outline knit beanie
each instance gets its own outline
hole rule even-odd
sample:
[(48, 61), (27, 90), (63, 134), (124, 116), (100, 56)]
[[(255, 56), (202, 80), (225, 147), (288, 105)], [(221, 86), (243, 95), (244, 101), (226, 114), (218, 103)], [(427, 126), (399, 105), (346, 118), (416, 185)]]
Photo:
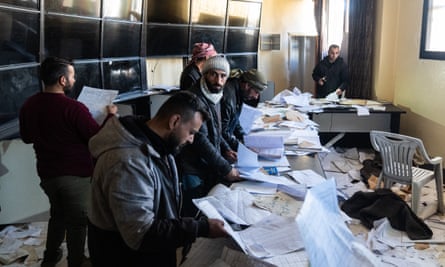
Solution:
[(206, 60), (202, 68), (202, 74), (206, 74), (209, 71), (213, 69), (222, 70), (228, 75), (230, 74), (230, 66), (227, 60), (223, 57), (218, 56), (214, 56)]
[(192, 51), (192, 61), (195, 61), (200, 58), (211, 57), (212, 57), (218, 54), (217, 53), (213, 45), (208, 43), (195, 43), (193, 48)]
[(241, 80), (248, 83), (256, 89), (261, 92), (267, 88), (267, 81), (264, 75), (260, 72), (255, 69), (251, 69), (247, 71), (241, 74)]

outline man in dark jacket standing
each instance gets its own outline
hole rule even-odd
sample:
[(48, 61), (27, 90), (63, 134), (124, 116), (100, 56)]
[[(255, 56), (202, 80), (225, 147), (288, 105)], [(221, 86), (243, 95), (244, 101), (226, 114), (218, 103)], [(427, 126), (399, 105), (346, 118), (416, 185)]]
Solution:
[(257, 102), (261, 94), (267, 87), (267, 81), (264, 75), (256, 69), (251, 69), (242, 73), (237, 77), (230, 77), (224, 87), (224, 94), (221, 103), (222, 134), (224, 138), (233, 150), (237, 150), (239, 141), (243, 141), (243, 137), (245, 133), (239, 122), (239, 118), (243, 104), (252, 105), (251, 103)]
[(317, 85), (316, 94), (316, 98), (324, 98), (330, 94), (330, 93), (335, 92), (340, 98), (344, 91), (348, 88), (349, 80), (348, 68), (346, 64), (343, 59), (339, 56), (340, 52), (340, 47), (334, 44), (329, 47), (328, 54), (322, 61), (317, 64), (313, 71), (312, 76)]
[(239, 180), (239, 171), (230, 165), (237, 160), (237, 156), (236, 152), (232, 150), (222, 136), (221, 131), (221, 112), (220, 101), (223, 95), (223, 87), (226, 81), (230, 71), (230, 66), (226, 59), (218, 56), (216, 56), (207, 60), (203, 67), (203, 76), (197, 84), (190, 89), (204, 104), (210, 115), (210, 120), (203, 124), (196, 135), (193, 143), (183, 149), (177, 159), (181, 173), (184, 194), (183, 215), (188, 216), (194, 216), (197, 211), (192, 202), (192, 198), (197, 198), (205, 196), (212, 187), (220, 182), (231, 182)]
[(163, 104), (154, 118), (150, 120), (142, 117), (130, 116), (120, 118), (114, 117), (108, 120), (101, 130), (90, 141), (89, 145), (92, 155), (97, 159), (92, 180), (92, 196), (91, 209), (89, 214), (88, 245), (93, 266), (103, 267), (108, 266), (176, 266), (176, 249), (182, 246), (186, 247), (198, 237), (221, 237), (227, 235), (222, 221), (214, 219), (204, 219), (184, 218), (180, 216), (180, 196), (179, 179), (173, 155), (179, 148), (187, 143), (192, 143), (196, 134), (204, 121), (209, 117), (205, 108), (196, 96), (189, 92), (178, 92)]

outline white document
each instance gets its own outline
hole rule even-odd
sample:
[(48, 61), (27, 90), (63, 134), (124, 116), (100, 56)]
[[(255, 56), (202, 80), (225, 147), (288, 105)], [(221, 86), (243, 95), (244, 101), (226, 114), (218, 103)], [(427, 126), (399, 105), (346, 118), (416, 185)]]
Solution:
[(253, 125), (256, 119), (262, 116), (262, 111), (258, 109), (242, 103), (242, 107), (241, 112), (239, 117), (239, 121), (241, 126), (247, 135), (251, 130)]
[(116, 90), (101, 89), (84, 86), (77, 100), (81, 102), (87, 106), (89, 110), (93, 117), (100, 126), (102, 124), (107, 115), (107, 111), (106, 106), (112, 104), (114, 100), (118, 94), (118, 91)]
[(248, 254), (260, 258), (271, 257), (284, 254), (302, 249), (304, 247), (303, 242), (298, 229), (297, 224), (294, 218), (288, 218), (272, 214), (268, 216), (268, 217), (244, 230), (238, 232), (240, 237), (248, 251)]
[(238, 157), (237, 167), (244, 168), (259, 168), (260, 166), (258, 160), (258, 154), (249, 149), (244, 145), (241, 143), (239, 143), (237, 153)]
[(293, 218), (287, 218), (272, 214), (259, 222), (251, 226), (245, 230), (236, 232), (230, 226), (210, 202), (204, 200), (194, 202), (201, 211), (208, 217), (222, 220), (224, 223), (224, 228), (246, 254), (259, 258), (276, 256), (298, 250), (303, 248), (303, 243), (300, 236), (296, 222)]
[(205, 200), (201, 201), (197, 201), (193, 200), (195, 205), (209, 218), (218, 219), (224, 222), (224, 228), (227, 232), (235, 241), (240, 247), (242, 249), (244, 253), (248, 254), (244, 243), (240, 238), (238, 232), (233, 231), (233, 230), (226, 220), (220, 214), (217, 210), (210, 202)]
[(366, 107), (361, 106), (357, 105), (353, 105), (357, 110), (357, 115), (360, 116), (369, 116), (370, 114), (369, 109)]
[(326, 179), (322, 176), (310, 169), (306, 169), (304, 170), (296, 170), (288, 173), (288, 175), (289, 175), (300, 184), (304, 184), (308, 187), (312, 187), (318, 184), (322, 183), (326, 181)]
[(284, 96), (283, 98), (286, 104), (290, 104), (296, 106), (302, 106), (300, 107), (309, 106), (310, 104), (310, 102), (311, 96), (306, 94), (302, 95), (294, 95)]
[(259, 161), (260, 166), (265, 167), (271, 167), (269, 166), (278, 167), (289, 167), (290, 165), (289, 161), (286, 156), (285, 157), (283, 152), (283, 156), (280, 157), (282, 158), (273, 159), (273, 160), (270, 158), (266, 159), (264, 158), (260, 158)]
[(340, 100), (338, 94), (337, 96), (336, 91), (335, 91), (331, 93), (326, 96), (326, 100), (331, 101), (338, 102)]
[(248, 135), (244, 137), (244, 141), (246, 146), (248, 147), (261, 148), (282, 148), (284, 145), (284, 140), (283, 136), (275, 135), (256, 134), (254, 135)]
[(335, 181), (330, 179), (308, 190), (306, 197), (297, 219), (299, 229), (303, 239), (306, 251), (309, 257), (311, 266), (323, 266), (328, 267), (347, 266), (381, 266), (381, 262), (377, 259), (373, 253), (362, 244), (358, 242), (343, 220), (337, 202)]
[(303, 200), (298, 200), (286, 194), (281, 192), (277, 192), (276, 194), (272, 195), (259, 195), (255, 196), (254, 202), (255, 206), (262, 208), (271, 212), (274, 214), (285, 217), (294, 218), (298, 215), (299, 210), (300, 210), (303, 203)]
[(290, 180), (287, 178), (282, 176), (268, 175), (267, 175), (260, 171), (255, 172), (251, 173), (248, 175), (240, 175), (242, 179), (243, 178), (249, 180), (260, 182), (265, 182), (280, 185), (278, 184), (287, 185), (294, 185), (295, 183), (296, 182)]
[(277, 186), (278, 185), (265, 182), (259, 182), (247, 180), (246, 181), (236, 182), (238, 183), (234, 183), (229, 187), (232, 189), (238, 189), (245, 190), (248, 192), (256, 194), (269, 194), (267, 195), (274, 194), (277, 190)]
[(198, 203), (202, 201), (206, 201), (210, 202), (223, 217), (230, 222), (242, 225), (250, 225), (255, 223), (261, 220), (271, 213), (254, 205), (254, 196), (248, 192), (243, 190), (230, 190), (223, 194), (214, 195), (210, 195), (202, 198), (192, 200), (194, 203)]

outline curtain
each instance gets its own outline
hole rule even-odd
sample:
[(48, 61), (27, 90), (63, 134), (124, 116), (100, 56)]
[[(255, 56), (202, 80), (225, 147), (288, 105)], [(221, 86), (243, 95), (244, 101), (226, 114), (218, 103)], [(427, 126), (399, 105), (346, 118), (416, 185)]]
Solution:
[(323, 47), (322, 43), (326, 41), (325, 40), (324, 36), (326, 31), (325, 26), (323, 26), (323, 19), (324, 15), (323, 8), (323, 4), (324, 0), (314, 0), (314, 14), (317, 31), (319, 35), (319, 36), (316, 49), (317, 49), (317, 55), (316, 62), (320, 61), (322, 57), (322, 51)]
[(370, 99), (372, 95), (373, 65), (375, 25), (376, 0), (350, 0), (349, 13), (349, 26), (348, 49), (348, 62), (350, 78), (350, 83), (349, 88), (346, 93), (348, 98), (359, 98)]

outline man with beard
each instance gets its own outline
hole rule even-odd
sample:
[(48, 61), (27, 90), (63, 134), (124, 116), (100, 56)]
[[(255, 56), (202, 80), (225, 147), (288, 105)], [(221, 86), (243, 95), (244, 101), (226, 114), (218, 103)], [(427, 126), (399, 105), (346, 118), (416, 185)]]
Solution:
[(195, 140), (193, 144), (184, 148), (177, 159), (181, 174), (184, 196), (183, 211), (183, 215), (190, 216), (194, 216), (198, 211), (192, 202), (192, 198), (197, 198), (205, 196), (213, 186), (220, 182), (227, 183), (239, 180), (239, 171), (230, 165), (237, 160), (237, 154), (230, 147), (221, 135), (221, 110), (220, 101), (223, 95), (223, 86), (224, 86), (230, 71), (230, 66), (226, 59), (219, 56), (209, 58), (204, 64), (202, 69), (203, 75), (199, 81), (190, 89), (204, 104), (210, 116), (210, 120), (203, 124), (196, 135)]
[(97, 159), (92, 181), (92, 200), (89, 214), (88, 245), (93, 266), (176, 266), (176, 249), (182, 246), (187, 247), (198, 237), (217, 237), (228, 236), (221, 220), (203, 218), (199, 219), (180, 217), (180, 194), (179, 179), (173, 155), (184, 145), (193, 143), (196, 134), (204, 121), (208, 119), (208, 114), (203, 105), (195, 95), (185, 90), (172, 95), (160, 108), (155, 117), (150, 120), (139, 116), (128, 116), (119, 119), (115, 117), (109, 119), (97, 135), (91, 138), (89, 145), (91, 153)]
[(243, 142), (243, 137), (245, 133), (239, 122), (239, 117), (242, 109), (242, 105), (245, 104), (256, 107), (258, 101), (261, 93), (267, 88), (267, 81), (264, 75), (256, 69), (251, 69), (245, 72), (239, 71), (235, 72), (241, 74), (230, 77), (224, 87), (224, 94), (221, 102), (222, 134), (224, 138), (233, 150), (237, 150), (239, 141)]
[(180, 90), (186, 90), (193, 86), (197, 82), (199, 81), (202, 76), (201, 71), (203, 65), (208, 58), (218, 55), (214, 47), (211, 43), (195, 43), (192, 50), (192, 57), (190, 62), (184, 69), (181, 74), (180, 79)]
[[(75, 72), (72, 62), (59, 58), (49, 57), (43, 62), (40, 69), (40, 75), (44, 85), (44, 90), (28, 98), (20, 110), (20, 132), (22, 139), (25, 143), (32, 143), (37, 159), (37, 171), (41, 181), (40, 185), (48, 197), (50, 204), (50, 218), (48, 224), (47, 238), (43, 261), (41, 266), (55, 266), (63, 254), (61, 247), (66, 235), (68, 254), (68, 267), (79, 267), (86, 260), (84, 255), (87, 224), (87, 204), (90, 188), (90, 180), (93, 170), (93, 161), (88, 149), (88, 142), (91, 137), (98, 132), (100, 127), (94, 119), (85, 105), (64, 95), (71, 90), (75, 82)], [(113, 115), (118, 109), (113, 105), (108, 107), (108, 112)]]
[(334, 92), (340, 98), (345, 90), (347, 89), (349, 82), (349, 77), (348, 68), (344, 60), (340, 56), (340, 49), (338, 45), (333, 44), (329, 46), (328, 55), (324, 59), (317, 64), (313, 71), (312, 76), (317, 85), (316, 94), (316, 98), (324, 98), (330, 94)]

